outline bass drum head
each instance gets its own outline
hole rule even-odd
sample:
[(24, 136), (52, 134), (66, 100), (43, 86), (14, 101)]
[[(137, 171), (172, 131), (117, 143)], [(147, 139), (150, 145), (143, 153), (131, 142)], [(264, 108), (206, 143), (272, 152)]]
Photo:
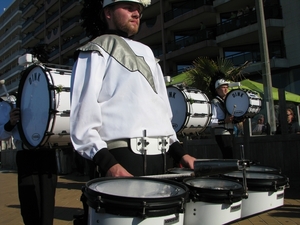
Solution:
[(104, 208), (106, 213), (125, 216), (139, 216), (143, 214), (143, 212), (150, 217), (168, 215), (174, 213), (182, 213), (182, 206), (187, 198), (188, 190), (186, 186), (171, 180), (165, 180), (152, 178), (132, 177), (128, 178), (122, 177), (120, 178), (99, 178), (87, 182), (84, 193), (88, 200), (87, 202), (89, 206), (95, 209)]
[(173, 116), (172, 119), (172, 124), (173, 128), (175, 131), (177, 133), (182, 130), (182, 129), (186, 123), (187, 117), (187, 112), (189, 111), (188, 106), (186, 102), (186, 97), (182, 91), (178, 88), (173, 86), (169, 86), (168, 88), (167, 86), (167, 91), (172, 111)]
[(250, 104), (249, 98), (246, 92), (242, 90), (238, 89), (234, 90), (232, 90), (226, 95), (225, 102), (227, 112), (237, 118), (243, 117), (247, 112)]
[(48, 140), (49, 136), (46, 135), (47, 130), (50, 119), (50, 109), (53, 108), (51, 99), (52, 97), (49, 91), (49, 78), (46, 74), (46, 71), (42, 67), (34, 65), (26, 69), (23, 73), (21, 77), (18, 93), (17, 103), (17, 107), (19, 107), (21, 112), (20, 118), (20, 122), (18, 123), (18, 127), (21, 138), (24, 144), (29, 148), (35, 148), (44, 144)]
[[(271, 173), (263, 173), (259, 172), (247, 171), (246, 173), (246, 177), (247, 185), (249, 190), (260, 191), (276, 191), (288, 185), (289, 181), (287, 177), (283, 175), (279, 174)], [(226, 174), (224, 174), (224, 177), (230, 178), (236, 180), (240, 182), (242, 182), (243, 178), (243, 172), (241, 171), (236, 171)]]
[(244, 191), (242, 183), (228, 179), (222, 178), (206, 177), (187, 178), (182, 181), (189, 188), (191, 195), (191, 199), (194, 201), (201, 201), (215, 203), (231, 203), (241, 201)]

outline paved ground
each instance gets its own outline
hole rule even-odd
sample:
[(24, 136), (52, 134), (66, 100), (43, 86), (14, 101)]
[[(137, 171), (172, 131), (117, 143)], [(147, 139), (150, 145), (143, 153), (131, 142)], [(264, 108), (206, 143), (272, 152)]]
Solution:
[[(63, 175), (59, 176), (56, 194), (56, 200), (54, 220), (54, 225), (73, 225), (73, 215), (82, 214), (82, 205), (80, 201), (81, 188), (89, 178), (86, 176), (79, 177), (74, 174)], [(277, 225), (281, 224), (286, 225), (300, 225), (300, 182), (291, 180), (291, 187), (285, 190), (285, 203), (282, 207), (245, 219), (236, 222), (231, 224), (238, 225)], [(17, 174), (13, 171), (0, 170), (0, 225), (23, 225), (20, 213), (20, 209), (17, 192)]]

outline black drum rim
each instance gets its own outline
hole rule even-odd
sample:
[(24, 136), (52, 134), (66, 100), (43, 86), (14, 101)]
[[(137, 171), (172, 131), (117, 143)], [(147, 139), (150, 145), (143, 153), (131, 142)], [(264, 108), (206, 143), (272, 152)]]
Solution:
[[(200, 201), (218, 204), (226, 203), (227, 204), (233, 204), (233, 203), (241, 201), (244, 196), (244, 188), (242, 183), (238, 181), (233, 181), (233, 180), (221, 177), (198, 177), (196, 178), (184, 178), (183, 182), (190, 190), (190, 200), (195, 202), (199, 202)], [(217, 189), (201, 188), (193, 186), (187, 183), (190, 181), (196, 180), (200, 180), (200, 179), (204, 181), (218, 181), (234, 183), (236, 185), (235, 188), (230, 189), (222, 189), (224, 190)]]

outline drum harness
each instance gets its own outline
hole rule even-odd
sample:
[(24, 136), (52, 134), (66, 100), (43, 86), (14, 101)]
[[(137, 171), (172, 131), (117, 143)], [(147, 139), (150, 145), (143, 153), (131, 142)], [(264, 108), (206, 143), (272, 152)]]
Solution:
[[(225, 113), (224, 114), (226, 118), (227, 111), (226, 111), (224, 102), (221, 98), (220, 96), (216, 96), (211, 102), (216, 105), (220, 106), (221, 110)], [(230, 133), (231, 135), (233, 132), (233, 127), (231, 128), (226, 128), (225, 125), (226, 125), (225, 122), (225, 117), (222, 121), (221, 119), (218, 124), (221, 126), (215, 127), (213, 128), (216, 129), (221, 129), (228, 130)]]
[(151, 137), (147, 137), (147, 133), (145, 129), (143, 132), (143, 136), (139, 138), (122, 139), (110, 141), (107, 141), (107, 146), (109, 150), (116, 149), (114, 148), (126, 147), (130, 148), (135, 154), (139, 154), (143, 155), (143, 174), (147, 176), (147, 156), (150, 155), (158, 155), (158, 153), (164, 154), (163, 155), (163, 169), (165, 173), (167, 171), (166, 158), (166, 152), (170, 145), (169, 142), (169, 137), (167, 136)]

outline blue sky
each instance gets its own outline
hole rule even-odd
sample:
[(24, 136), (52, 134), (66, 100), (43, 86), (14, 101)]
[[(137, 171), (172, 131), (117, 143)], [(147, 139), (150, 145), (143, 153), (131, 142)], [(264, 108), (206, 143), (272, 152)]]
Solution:
[(3, 8), (7, 8), (14, 0), (0, 0), (0, 16), (3, 12)]

